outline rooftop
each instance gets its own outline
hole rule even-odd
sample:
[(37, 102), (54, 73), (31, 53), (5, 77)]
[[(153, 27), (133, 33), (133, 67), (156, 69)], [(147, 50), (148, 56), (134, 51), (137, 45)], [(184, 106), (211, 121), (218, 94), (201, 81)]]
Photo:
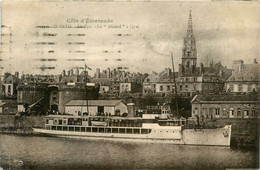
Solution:
[(217, 101), (224, 102), (237, 102), (250, 101), (254, 102), (259, 101), (258, 99), (258, 95), (254, 93), (255, 94), (234, 94), (227, 93), (223, 94), (204, 94), (197, 95), (192, 99), (191, 103), (198, 102), (219, 102)]
[(87, 100), (89, 101), (83, 100), (72, 100), (65, 105), (67, 106), (88, 106), (86, 105), (91, 106), (115, 106), (121, 102), (123, 101), (121, 100)]
[(241, 70), (242, 71), (237, 70), (233, 71), (231, 76), (226, 80), (228, 81), (260, 81), (260, 73), (259, 75), (260, 71), (260, 64), (243, 64)]

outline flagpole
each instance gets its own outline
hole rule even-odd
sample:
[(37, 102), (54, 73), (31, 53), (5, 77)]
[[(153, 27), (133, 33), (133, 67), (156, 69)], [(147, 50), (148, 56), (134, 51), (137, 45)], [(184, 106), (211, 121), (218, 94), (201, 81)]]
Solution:
[(85, 75), (84, 73), (85, 77), (85, 94), (86, 98), (87, 110), (88, 116), (89, 114), (88, 102), (87, 93), (87, 73), (86, 68), (87, 70), (87, 66), (85, 63)]

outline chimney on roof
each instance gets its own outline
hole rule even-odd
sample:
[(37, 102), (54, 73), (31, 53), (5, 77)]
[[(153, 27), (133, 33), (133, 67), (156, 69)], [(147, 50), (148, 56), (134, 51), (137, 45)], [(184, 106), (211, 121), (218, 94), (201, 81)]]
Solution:
[(72, 75), (71, 74), (70, 70), (67, 71), (68, 77)]
[(79, 75), (79, 69), (76, 69), (75, 74), (75, 75)]
[(171, 69), (169, 68), (166, 69), (167, 76), (170, 76), (171, 72)]
[(19, 77), (19, 72), (15, 72), (15, 75), (18, 79)]
[(256, 64), (258, 63), (256, 59), (255, 58), (253, 63)]
[(74, 74), (74, 70), (72, 68), (71, 70), (71, 76), (75, 75)]
[(62, 72), (62, 77), (65, 77), (66, 75), (66, 71), (64, 69)]
[(203, 74), (204, 72), (204, 67), (202, 62), (200, 65), (200, 74)]
[(125, 71), (123, 71), (121, 72), (122, 76), (122, 81), (125, 81)]
[(100, 68), (96, 68), (96, 73), (95, 77), (98, 78), (100, 78)]
[(233, 63), (232, 69), (235, 71), (239, 71), (239, 73), (242, 69), (243, 64), (243, 60), (234, 60)]
[(111, 75), (110, 71), (110, 68), (107, 68), (106, 77), (109, 78), (110, 78), (110, 73)]

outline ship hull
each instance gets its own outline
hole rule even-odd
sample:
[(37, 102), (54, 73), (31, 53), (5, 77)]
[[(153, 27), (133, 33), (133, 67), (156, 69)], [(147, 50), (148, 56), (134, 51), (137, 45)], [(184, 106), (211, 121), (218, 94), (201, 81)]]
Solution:
[(90, 139), (115, 140), (113, 141), (131, 141), (142, 142), (163, 143), (167, 143), (185, 145), (198, 145), (221, 146), (230, 146), (231, 132), (231, 126), (229, 125), (223, 128), (211, 129), (184, 129), (180, 126), (174, 127), (160, 127), (158, 126), (154, 127), (148, 125), (146, 128), (151, 128), (151, 132), (147, 134), (135, 134), (113, 133), (87, 132), (65, 131), (57, 130), (43, 129), (35, 128), (33, 129), (35, 133), (48, 135), (51, 136), (71, 138)]

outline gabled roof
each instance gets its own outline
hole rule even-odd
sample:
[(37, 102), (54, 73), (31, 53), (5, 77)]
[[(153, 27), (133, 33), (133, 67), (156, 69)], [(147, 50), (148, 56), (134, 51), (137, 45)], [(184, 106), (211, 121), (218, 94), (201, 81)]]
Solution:
[(65, 105), (67, 106), (88, 106), (86, 105), (91, 106), (115, 106), (119, 104), (119, 103), (123, 101), (121, 100), (87, 100), (89, 101), (83, 100), (72, 100)]
[(18, 78), (14, 75), (10, 75), (10, 76), (6, 78), (3, 82), (3, 84), (9, 84), (18, 83), (19, 82), (19, 78)]

